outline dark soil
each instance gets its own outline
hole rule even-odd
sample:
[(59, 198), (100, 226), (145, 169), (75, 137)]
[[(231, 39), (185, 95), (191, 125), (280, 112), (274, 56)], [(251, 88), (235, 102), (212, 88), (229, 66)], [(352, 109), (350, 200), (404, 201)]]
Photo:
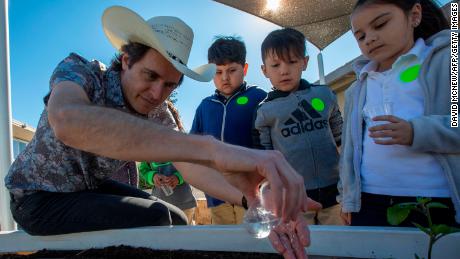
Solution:
[(45, 250), (41, 250), (35, 253), (28, 255), (4, 254), (0, 256), (1, 259), (31, 258), (109, 258), (134, 258), (138, 259), (149, 258), (176, 259), (186, 258), (227, 259), (231, 259), (235, 258), (242, 259), (278, 259), (282, 258), (279, 254), (261, 253), (229, 252), (197, 251), (180, 250), (174, 251), (154, 250), (146, 248), (137, 248), (126, 246), (114, 246), (101, 249), (91, 249), (80, 251), (65, 251)]

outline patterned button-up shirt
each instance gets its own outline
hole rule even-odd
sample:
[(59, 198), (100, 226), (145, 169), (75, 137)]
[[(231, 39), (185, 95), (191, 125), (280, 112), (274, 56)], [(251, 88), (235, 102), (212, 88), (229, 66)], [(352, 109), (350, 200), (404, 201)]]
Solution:
[[(10, 168), (9, 172), (5, 179), (6, 186), (12, 193), (17, 194), (29, 193), (40, 190), (54, 192), (72, 192), (97, 188), (99, 184), (122, 166), (127, 161), (122, 161), (100, 156), (70, 147), (66, 145), (57, 139), (48, 121), (48, 113), (45, 107), (38, 124), (35, 135), (24, 151), (19, 155)], [(81, 86), (93, 104), (122, 110), (140, 116), (132, 111), (126, 106), (122, 91), (119, 72), (108, 69), (101, 63), (97, 61), (88, 61), (77, 55), (72, 53), (58, 65), (50, 79), (50, 91), (61, 81), (71, 81)]]

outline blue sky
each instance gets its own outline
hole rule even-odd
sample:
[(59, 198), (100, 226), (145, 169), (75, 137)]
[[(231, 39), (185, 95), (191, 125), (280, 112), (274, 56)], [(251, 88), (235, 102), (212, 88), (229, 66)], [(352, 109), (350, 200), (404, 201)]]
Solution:
[[(258, 85), (268, 91), (270, 87), (269, 82), (261, 73), (260, 45), (266, 35), (271, 31), (280, 27), (251, 15), (209, 0), (123, 0), (9, 0), (9, 18), (12, 106), (13, 118), (35, 127), (44, 106), (42, 100), (49, 90), (49, 78), (56, 65), (71, 52), (75, 52), (88, 59), (97, 59), (108, 65), (116, 51), (106, 39), (102, 29), (101, 16), (106, 8), (113, 5), (120, 5), (130, 8), (146, 19), (156, 16), (166, 15), (179, 17), (194, 29), (195, 36), (194, 43), (188, 66), (195, 67), (207, 62), (207, 50), (216, 35), (234, 35), (241, 36), (247, 46), (249, 69), (246, 79), (249, 83)], [(185, 127), (189, 129), (192, 123), (195, 110), (203, 98), (213, 93), (214, 89), (213, 83), (200, 83), (186, 78), (178, 90), (178, 101), (177, 106), (181, 114)], [(350, 32), (323, 50), (323, 56), (326, 74), (332, 71), (360, 54), (356, 44)], [(318, 77), (316, 58), (318, 50), (311, 44), (306, 46), (310, 56), (310, 64), (303, 77), (310, 81), (316, 81)]]

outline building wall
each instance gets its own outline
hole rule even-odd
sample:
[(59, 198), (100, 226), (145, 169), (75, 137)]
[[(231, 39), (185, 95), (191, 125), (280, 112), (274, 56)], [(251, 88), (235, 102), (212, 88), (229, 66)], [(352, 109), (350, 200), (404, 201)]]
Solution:
[(26, 147), (27, 143), (31, 141), (35, 132), (35, 129), (21, 122), (13, 120), (13, 150), (14, 158)]
[(350, 71), (344, 75), (343, 75), (336, 80), (328, 84), (331, 88), (336, 94), (339, 106), (340, 106), (340, 110), (343, 112), (344, 105), (345, 101), (345, 92), (348, 87), (355, 81), (356, 77), (354, 73)]

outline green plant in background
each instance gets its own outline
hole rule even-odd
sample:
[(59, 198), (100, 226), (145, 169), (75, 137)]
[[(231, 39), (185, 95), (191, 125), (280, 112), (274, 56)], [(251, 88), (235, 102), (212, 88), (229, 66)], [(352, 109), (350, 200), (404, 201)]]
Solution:
[[(443, 224), (433, 224), (431, 218), (430, 209), (437, 208), (443, 209), (447, 209), (449, 207), (439, 202), (432, 202), (430, 198), (421, 198), (417, 197), (417, 202), (412, 202), (396, 204), (393, 206), (387, 209), (387, 219), (390, 225), (398, 225), (407, 219), (411, 211), (415, 211), (421, 213), (426, 216), (429, 225), (425, 227), (419, 224), (412, 222), (416, 227), (428, 235), (429, 237), (428, 259), (431, 259), (432, 249), (436, 241), (445, 236), (452, 233), (460, 232), (460, 229)], [(414, 258), (421, 259), (416, 253)]]

